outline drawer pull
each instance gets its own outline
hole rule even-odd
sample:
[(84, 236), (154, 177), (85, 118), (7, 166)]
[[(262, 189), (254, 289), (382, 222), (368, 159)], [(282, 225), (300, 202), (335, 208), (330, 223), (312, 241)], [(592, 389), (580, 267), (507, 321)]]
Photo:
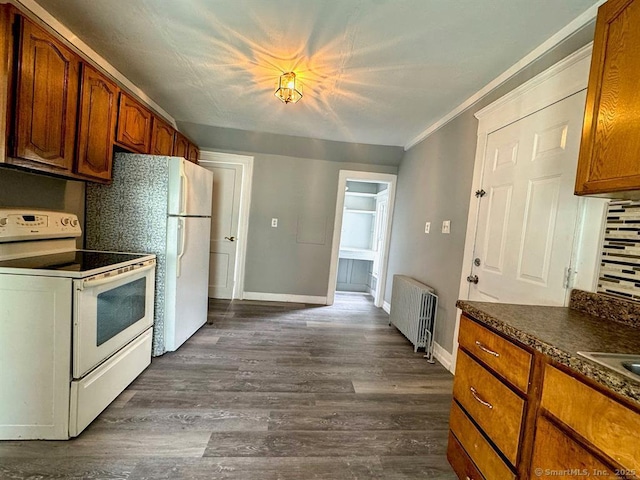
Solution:
[(475, 344), (483, 351), (487, 353), (496, 357), (500, 357), (500, 355), (499, 353), (492, 350), (491, 350), (485, 346), (479, 341), (475, 341)]
[(490, 409), (493, 409), (493, 405), (479, 397), (477, 391), (474, 387), (470, 387), (470, 389), (471, 393), (475, 400)]

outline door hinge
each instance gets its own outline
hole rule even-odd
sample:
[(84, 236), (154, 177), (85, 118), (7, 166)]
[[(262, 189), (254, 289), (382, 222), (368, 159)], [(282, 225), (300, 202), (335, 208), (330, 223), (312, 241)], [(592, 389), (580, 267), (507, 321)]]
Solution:
[(563, 287), (567, 289), (571, 288), (573, 284), (573, 276), (575, 273), (570, 266), (565, 269), (565, 274), (564, 278)]
[(475, 192), (475, 196), (478, 198), (481, 198), (485, 196), (486, 195), (486, 191), (484, 189), (480, 189)]

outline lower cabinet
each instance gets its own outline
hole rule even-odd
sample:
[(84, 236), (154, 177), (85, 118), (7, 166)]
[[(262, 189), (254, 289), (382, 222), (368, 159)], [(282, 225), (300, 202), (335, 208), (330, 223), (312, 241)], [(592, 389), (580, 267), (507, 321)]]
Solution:
[(537, 421), (533, 454), (530, 472), (530, 478), (542, 477), (567, 478), (585, 477), (592, 476), (598, 477), (605, 476), (605, 472), (615, 473), (611, 468), (561, 430), (546, 417), (540, 417)]
[(551, 477), (561, 479), (587, 478), (640, 479), (640, 408), (570, 369), (555, 363), (552, 359), (519, 344), (463, 315), (460, 325), (459, 345), (450, 421), (450, 432), (447, 457), (458, 477), (464, 480), (531, 480)]
[[(448, 457), (460, 479), (477, 478), (502, 480), (519, 478), (523, 457), (522, 452), (529, 411), (532, 406), (529, 396), (529, 388), (532, 369), (532, 354), (514, 343), (502, 337), (469, 318), (462, 316), (459, 339), (460, 348), (458, 352), (450, 424), (453, 441), (449, 442)], [(470, 476), (465, 471), (464, 462), (455, 460), (460, 445), (479, 472), (480, 476)]]

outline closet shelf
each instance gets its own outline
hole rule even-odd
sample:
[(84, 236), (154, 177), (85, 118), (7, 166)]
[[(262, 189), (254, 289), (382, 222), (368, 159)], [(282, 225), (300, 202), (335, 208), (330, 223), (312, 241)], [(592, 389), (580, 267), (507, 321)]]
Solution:
[(345, 212), (354, 213), (373, 214), (377, 213), (375, 212), (377, 211), (373, 210), (357, 209), (345, 208)]

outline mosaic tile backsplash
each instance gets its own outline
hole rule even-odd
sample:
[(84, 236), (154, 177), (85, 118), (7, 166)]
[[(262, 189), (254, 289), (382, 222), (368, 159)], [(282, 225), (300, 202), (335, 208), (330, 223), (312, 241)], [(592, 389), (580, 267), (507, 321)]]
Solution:
[(87, 183), (86, 194), (86, 212), (85, 241), (87, 249), (153, 253), (157, 256), (155, 293), (155, 309), (153, 335), (153, 356), (159, 356), (165, 352), (164, 329), (165, 307), (166, 243), (168, 175), (168, 163), (165, 157), (119, 153), (114, 155), (113, 176), (113, 183), (109, 185)]
[(604, 237), (600, 271), (598, 283), (598, 292), (616, 296), (630, 300), (640, 301), (640, 201), (614, 201), (609, 204)]

